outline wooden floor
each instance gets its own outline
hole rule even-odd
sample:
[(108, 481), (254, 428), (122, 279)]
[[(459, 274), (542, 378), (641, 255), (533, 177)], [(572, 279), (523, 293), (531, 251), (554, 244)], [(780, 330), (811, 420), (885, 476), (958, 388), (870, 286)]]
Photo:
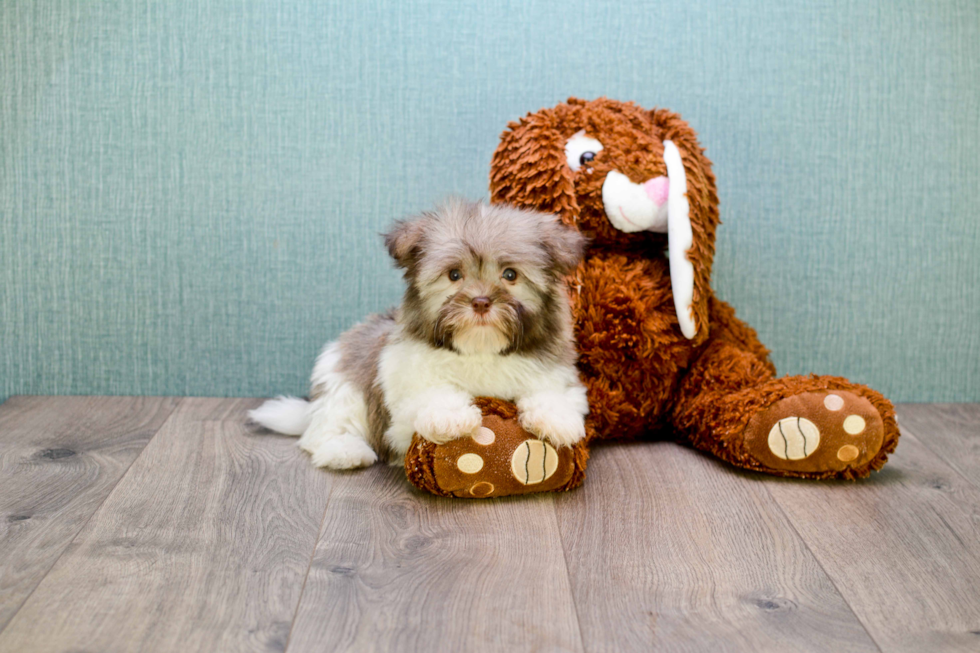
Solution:
[(743, 473), (675, 443), (612, 444), (594, 449), (585, 486), (572, 493), (486, 501), (451, 500), (411, 490), (399, 469), (378, 466), (361, 472), (331, 473), (313, 468), (292, 439), (248, 430), (242, 416), (258, 400), (142, 398), (14, 397), (0, 407), (0, 651), (477, 651), (980, 651), (980, 405), (903, 405), (898, 410), (904, 437), (887, 469), (864, 482), (801, 482)]

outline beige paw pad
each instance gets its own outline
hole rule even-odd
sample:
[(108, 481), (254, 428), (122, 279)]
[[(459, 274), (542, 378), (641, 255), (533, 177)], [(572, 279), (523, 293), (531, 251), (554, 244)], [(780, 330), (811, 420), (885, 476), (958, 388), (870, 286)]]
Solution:
[(851, 435), (857, 435), (863, 432), (866, 426), (866, 422), (861, 416), (852, 414), (845, 418), (843, 425), (844, 430)]
[(796, 394), (780, 400), (751, 418), (745, 432), (746, 450), (757, 459), (762, 467), (782, 472), (826, 474), (840, 472), (849, 468), (861, 470), (878, 454), (884, 441), (885, 425), (883, 419), (869, 399), (843, 387)]
[(836, 412), (842, 409), (845, 403), (843, 398), (835, 394), (828, 394), (823, 401), (824, 405), (828, 410)]
[(457, 459), (457, 466), (460, 471), (467, 474), (473, 474), (478, 472), (483, 468), (484, 464), (483, 458), (477, 454), (473, 453), (465, 453)]
[(469, 491), (472, 496), (480, 498), (489, 496), (494, 492), (495, 488), (493, 484), (488, 482), (479, 482), (472, 486)]
[(820, 432), (816, 425), (805, 418), (797, 417), (787, 417), (780, 420), (773, 426), (768, 435), (768, 444), (772, 453), (783, 460), (800, 460), (812, 454), (820, 444)]
[(557, 453), (551, 445), (541, 440), (527, 440), (516, 448), (512, 456), (511, 463), (512, 474), (522, 485), (527, 485), (540, 483), (553, 475), (557, 469), (559, 458)]
[(477, 443), (484, 446), (488, 446), (494, 443), (495, 439), (495, 435), (493, 431), (486, 427), (480, 427), (472, 436), (473, 440)]

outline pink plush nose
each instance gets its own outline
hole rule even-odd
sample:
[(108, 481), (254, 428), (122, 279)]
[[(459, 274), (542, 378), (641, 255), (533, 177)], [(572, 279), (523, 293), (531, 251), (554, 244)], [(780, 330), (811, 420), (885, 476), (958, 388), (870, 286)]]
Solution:
[(660, 176), (649, 180), (642, 185), (647, 195), (658, 207), (667, 201), (669, 189), (669, 179), (665, 176)]

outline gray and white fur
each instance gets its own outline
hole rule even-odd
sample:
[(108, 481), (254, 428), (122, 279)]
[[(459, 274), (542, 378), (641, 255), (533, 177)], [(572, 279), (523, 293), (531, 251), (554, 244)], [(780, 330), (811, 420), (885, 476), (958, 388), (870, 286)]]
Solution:
[(563, 278), (581, 259), (585, 239), (550, 215), (499, 205), (450, 200), (431, 212), (396, 224), (385, 236), (385, 244), (409, 286), (398, 309), (372, 316), (324, 347), (313, 368), (310, 401), (288, 397), (271, 400), (249, 413), (251, 420), (278, 432), (301, 436), (299, 445), (311, 454), (317, 466), (344, 469), (369, 465), (381, 458), (400, 465), (415, 433), (437, 444), (468, 435), (481, 425), (482, 415), (472, 402), (475, 396), (492, 396), (517, 402), (522, 426), (559, 447), (573, 444), (585, 436), (586, 392), (578, 377), (570, 311)]

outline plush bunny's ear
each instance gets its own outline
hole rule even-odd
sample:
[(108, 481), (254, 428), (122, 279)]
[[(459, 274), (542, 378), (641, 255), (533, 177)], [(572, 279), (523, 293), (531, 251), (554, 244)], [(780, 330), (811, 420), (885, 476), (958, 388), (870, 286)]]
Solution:
[(694, 339), (697, 329), (693, 306), (694, 286), (694, 266), (688, 258), (688, 252), (693, 244), (693, 235), (690, 219), (690, 206), (686, 196), (687, 191), (686, 176), (678, 147), (671, 141), (667, 139), (664, 143), (664, 158), (669, 179), (667, 232), (668, 236), (668, 254), (672, 291), (675, 309), (682, 333), (687, 339)]
[(652, 113), (653, 122), (661, 129), (664, 142), (664, 160), (667, 167), (669, 181), (668, 200), (668, 251), (672, 289), (676, 311), (683, 335), (689, 339), (701, 341), (708, 336), (708, 299), (710, 295), (710, 277), (713, 260), (715, 234), (719, 220), (717, 192), (710, 162), (705, 156), (691, 127), (677, 115), (666, 110), (657, 110)]
[(565, 164), (565, 150), (566, 140), (554, 126), (556, 118), (551, 110), (544, 110), (511, 123), (501, 136), (500, 142), (492, 158), (490, 178), (491, 203), (507, 203), (518, 207), (556, 214), (565, 224), (574, 225), (579, 209), (576, 197), (572, 173)]

